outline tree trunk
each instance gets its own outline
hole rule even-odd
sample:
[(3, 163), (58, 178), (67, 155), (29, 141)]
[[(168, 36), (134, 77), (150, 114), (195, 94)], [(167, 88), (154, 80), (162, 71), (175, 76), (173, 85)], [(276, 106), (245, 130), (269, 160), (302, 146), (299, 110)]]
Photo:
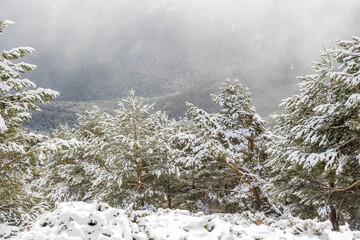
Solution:
[(250, 161), (251, 163), (254, 156), (255, 144), (255, 140), (253, 137), (249, 139), (250, 143), (250, 150), (249, 155), (248, 159), (249, 157), (249, 163)]
[[(142, 175), (142, 171), (141, 160), (137, 162), (137, 173), (139, 188), (138, 186), (138, 191), (141, 196), (141, 206), (145, 206), (145, 202), (143, 194), (144, 190), (143, 188)], [(139, 152), (139, 148), (137, 143), (136, 143), (138, 139), (137, 132), (136, 122), (135, 115), (135, 110), (133, 106), (132, 107), (132, 116), (134, 133), (135, 147), (135, 159), (137, 160), (139, 156), (138, 157)]]
[(144, 207), (145, 205), (144, 201), (144, 197), (141, 197), (141, 206)]
[(171, 195), (168, 194), (167, 197), (168, 204), (168, 208), (171, 209), (172, 208)]
[[(340, 231), (339, 226), (339, 219), (336, 213), (336, 209), (334, 207), (330, 207), (330, 220), (332, 224), (333, 229), (331, 230), (336, 231)], [(329, 184), (331, 188), (335, 188), (335, 186), (334, 182), (330, 182)]]
[(144, 206), (145, 205), (144, 200), (143, 191), (144, 191), (143, 187), (142, 178), (142, 170), (141, 165), (138, 161), (137, 166), (137, 170), (138, 180), (139, 188), (138, 186), (138, 191), (141, 196), (141, 206)]
[(331, 230), (336, 231), (340, 231), (339, 227), (339, 223), (337, 213), (336, 215), (336, 210), (335, 208), (331, 208), (330, 216), (330, 220), (332, 224), (333, 229)]
[[(251, 184), (249, 180), (248, 180), (244, 174), (239, 171), (233, 162), (230, 162), (228, 166), (233, 169), (236, 173), (242, 177), (241, 179), (250, 186), (251, 186)], [(251, 187), (251, 191), (252, 191), (256, 200), (258, 207), (261, 207), (262, 204), (260, 196), (257, 189), (255, 187)]]
[[(248, 156), (249, 162), (252, 162), (254, 155), (255, 145), (255, 141), (254, 137), (252, 137), (248, 139), (250, 142), (250, 149), (249, 149), (250, 151)], [(260, 207), (262, 205), (260, 197), (258, 191), (255, 187), (252, 187), (252, 191), (255, 197), (258, 207)]]
[(261, 207), (262, 204), (261, 201), (259, 194), (256, 188), (255, 187), (251, 187), (253, 188), (251, 189), (255, 197), (257, 205), (259, 206), (257, 207)]

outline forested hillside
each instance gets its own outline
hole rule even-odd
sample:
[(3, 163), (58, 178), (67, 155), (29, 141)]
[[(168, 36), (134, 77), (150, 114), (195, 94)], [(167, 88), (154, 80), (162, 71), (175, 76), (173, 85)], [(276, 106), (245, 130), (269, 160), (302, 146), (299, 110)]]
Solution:
[[(315, 4), (311, 1), (260, 1), (228, 0), (219, 2), (210, 0), (204, 4), (199, 0), (195, 3), (189, 0), (134, 1), (126, 0), (121, 1), (110, 0), (105, 4), (98, 0), (56, 1), (33, 0), (33, 1), (9, 1), (0, 7), (0, 14), (16, 22), (18, 26), (0, 39), (3, 49), (11, 48), (15, 45), (34, 47), (38, 52), (28, 59), (38, 66), (38, 70), (25, 75), (40, 86), (56, 89), (60, 94), (56, 101), (79, 101), (120, 100), (132, 89), (145, 98), (163, 98), (175, 104), (170, 107), (157, 105), (158, 109), (166, 110), (170, 116), (178, 117), (184, 113), (186, 101), (191, 101), (205, 107), (209, 101), (209, 93), (216, 92), (224, 79), (240, 79), (253, 93), (254, 103), (260, 113), (265, 116), (277, 110), (280, 100), (294, 93), (295, 76), (303, 75), (311, 70), (311, 61), (318, 58), (316, 51), (321, 48), (321, 44), (331, 45), (337, 38), (345, 38), (359, 31), (358, 18), (359, 5), (357, 1), (342, 3), (333, 0)], [(38, 118), (30, 125), (37, 129), (45, 129), (49, 126), (56, 126), (57, 122), (47, 123), (43, 126), (34, 126), (36, 122), (45, 122), (49, 119), (40, 119), (54, 113), (50, 112)], [(59, 103), (54, 105), (54, 112), (63, 107)], [(67, 120), (69, 124), (73, 123), (75, 114)], [(166, 96), (174, 94), (178, 96), (170, 99)], [(312, 8), (306, 7), (311, 3)], [(46, 112), (51, 108), (45, 107)]]

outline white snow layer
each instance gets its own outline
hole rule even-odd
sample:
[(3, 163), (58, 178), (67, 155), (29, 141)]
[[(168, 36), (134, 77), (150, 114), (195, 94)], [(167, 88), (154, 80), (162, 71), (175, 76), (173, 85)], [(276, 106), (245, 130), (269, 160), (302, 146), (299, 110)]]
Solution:
[[(280, 239), (285, 240), (295, 239), (350, 240), (360, 239), (360, 231), (352, 231), (346, 226), (341, 226), (341, 232), (332, 232), (330, 221), (324, 222), (319, 222), (315, 220), (301, 220), (297, 218), (275, 219), (266, 217), (261, 213), (254, 214), (247, 212), (240, 214), (219, 214), (205, 215), (201, 213), (193, 213), (183, 210), (160, 209), (156, 212), (124, 210), (112, 208), (105, 204), (91, 204), (80, 202), (60, 203), (55, 210), (40, 216), (30, 230), (19, 234), (11, 239), (36, 240), (121, 240), (161, 240), (165, 239), (178, 240), (219, 240), (255, 239), (268, 240)], [(6, 230), (6, 225), (0, 225), (0, 230)]]

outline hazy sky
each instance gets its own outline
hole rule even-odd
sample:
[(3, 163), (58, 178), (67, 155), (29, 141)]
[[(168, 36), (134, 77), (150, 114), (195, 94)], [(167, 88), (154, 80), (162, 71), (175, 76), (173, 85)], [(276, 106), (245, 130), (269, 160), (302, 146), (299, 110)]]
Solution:
[[(149, 96), (165, 94), (199, 84), (209, 80), (239, 77), (254, 93), (254, 98), (266, 98), (258, 104), (271, 104), (272, 109), (279, 104), (279, 99), (288, 96), (294, 89), (295, 75), (309, 73), (311, 61), (318, 59), (318, 52), (324, 44), (329, 47), (338, 39), (344, 39), (360, 34), (360, 0), (182, 0), (0, 0), (0, 19), (9, 19), (17, 23), (0, 38), (0, 50), (21, 46), (32, 46), (38, 51), (26, 60), (39, 66), (32, 78), (37, 84), (57, 90), (67, 99), (84, 100), (111, 98), (119, 97), (130, 88), (141, 89), (141, 93)], [(88, 89), (87, 84), (92, 86), (84, 98), (75, 98), (77, 89)], [(275, 85), (281, 85), (286, 87), (279, 88)], [(122, 90), (114, 91), (118, 87)]]

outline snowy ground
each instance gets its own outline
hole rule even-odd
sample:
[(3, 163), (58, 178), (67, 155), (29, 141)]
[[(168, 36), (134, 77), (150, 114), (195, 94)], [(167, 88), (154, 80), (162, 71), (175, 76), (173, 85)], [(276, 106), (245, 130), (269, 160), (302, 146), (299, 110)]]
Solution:
[[(221, 214), (205, 215), (201, 213), (192, 214), (188, 211), (180, 210), (159, 209), (158, 212), (122, 210), (109, 207), (105, 204), (91, 204), (80, 202), (61, 203), (56, 210), (40, 216), (33, 226), (29, 231), (19, 233), (17, 237), (13, 237), (10, 239), (39, 240), (121, 240), (161, 240), (165, 239), (176, 240), (219, 240), (235, 240), (239, 239), (264, 240), (271, 240), (278, 239), (285, 240), (296, 239), (351, 240), (360, 239), (360, 231), (350, 231), (347, 226), (342, 226), (340, 233), (331, 231), (331, 222), (319, 222), (312, 220), (301, 220), (297, 218), (277, 219), (267, 218), (263, 215), (247, 213), (239, 214)], [(10, 233), (11, 227), (4, 225), (0, 225), (0, 236), (6, 232)]]

